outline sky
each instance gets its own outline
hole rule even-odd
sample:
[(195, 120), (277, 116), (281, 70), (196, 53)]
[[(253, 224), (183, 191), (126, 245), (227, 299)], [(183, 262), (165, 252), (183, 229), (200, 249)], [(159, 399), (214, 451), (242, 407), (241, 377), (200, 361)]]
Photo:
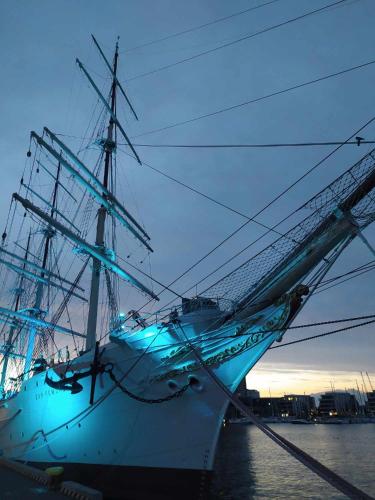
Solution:
[[(84, 135), (95, 100), (94, 95), (74, 62), (78, 56), (101, 87), (108, 90), (109, 76), (90, 38), (92, 32), (111, 60), (117, 36), (120, 44), (119, 76), (140, 118), (137, 123), (121, 103), (125, 128), (135, 144), (207, 144), (300, 142), (345, 140), (375, 115), (374, 79), (375, 65), (249, 105), (159, 132), (146, 133), (358, 65), (375, 60), (373, 23), (375, 8), (374, 0), (348, 0), (325, 11), (161, 71), (153, 70), (285, 21), (333, 2), (318, 0), (279, 0), (263, 7), (158, 43), (137, 47), (159, 39), (259, 5), (261, 1), (239, 0), (228, 2), (224, 0), (139, 0), (135, 1), (41, 0), (0, 1), (0, 51), (1, 55), (0, 104), (0, 141), (2, 193), (0, 200), (0, 224), (5, 224), (11, 193), (16, 190), (25, 164), (30, 129), (40, 131), (45, 124), (53, 131), (74, 137), (65, 139), (75, 151), (79, 147), (74, 138)], [(122, 192), (130, 209), (137, 213), (151, 235), (155, 252), (152, 257), (153, 275), (163, 283), (171, 281), (244, 222), (243, 218), (174, 183), (145, 166), (141, 167), (119, 152), (118, 161), (123, 168)], [(328, 153), (333, 147), (252, 149), (165, 149), (138, 146), (137, 151), (145, 162), (245, 214), (254, 214)], [(328, 390), (332, 380), (337, 388), (354, 387), (360, 371), (369, 371), (375, 385), (375, 334), (372, 325), (343, 334), (267, 352), (247, 378), (248, 386), (274, 395), (305, 390), (313, 392)], [(371, 314), (374, 310), (373, 275), (369, 273), (314, 297), (296, 320), (300, 324)], [(343, 148), (258, 218), (268, 226), (282, 218), (347, 169), (370, 149), (366, 146), (348, 146)], [(264, 232), (259, 226), (250, 224), (174, 287), (181, 292)], [(333, 274), (340, 273), (371, 260), (371, 255), (361, 242), (355, 241), (339, 260)], [(287, 341), (327, 330), (322, 329), (302, 329), (287, 333)], [(360, 133), (366, 139), (375, 140), (374, 124)], [(261, 247), (256, 246), (231, 264), (239, 265)], [(375, 230), (371, 227), (365, 231), (368, 238), (375, 245)]]

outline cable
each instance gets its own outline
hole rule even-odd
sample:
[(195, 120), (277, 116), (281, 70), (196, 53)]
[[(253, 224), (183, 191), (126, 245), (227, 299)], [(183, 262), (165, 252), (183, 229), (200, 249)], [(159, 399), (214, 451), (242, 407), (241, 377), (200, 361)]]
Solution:
[[(221, 241), (211, 250), (199, 259), (176, 278), (168, 284), (168, 288), (174, 284), (212, 254), (236, 234), (240, 231), (253, 219), (262, 213), (296, 185), (316, 169), (325, 161), (339, 150), (345, 144), (358, 134), (375, 120), (375, 116), (374, 116), (357, 130), (345, 141), (339, 145), (315, 164), (306, 172), (275, 197), (266, 205), (255, 214), (251, 219), (246, 221)], [(182, 293), (183, 296), (221, 269), (267, 235), (273, 230), (287, 220), (300, 209), (296, 209), (273, 226), (233, 256), (228, 259), (222, 264), (205, 276)], [(138, 309), (138, 312), (148, 305), (151, 301), (150, 300)], [(163, 306), (164, 308), (173, 303), (175, 299), (173, 299)], [(160, 296), (164, 292), (166, 288), (164, 288), (156, 295)], [(203, 294), (207, 289), (202, 292)]]
[(243, 14), (253, 11), (271, 4), (281, 0), (272, 0), (265, 3), (231, 14), (197, 26), (175, 33), (153, 40), (125, 50), (121, 51), (121, 53), (128, 53), (148, 46), (156, 44), (169, 39), (178, 37), (191, 32), (197, 31), (204, 28), (224, 21)]
[[(375, 315), (371, 314), (357, 317), (345, 318), (334, 320), (330, 320), (313, 323), (301, 324), (302, 325), (289, 326), (285, 329), (281, 328), (274, 328), (263, 330), (259, 333), (271, 333), (280, 332), (280, 330), (287, 331), (291, 330), (308, 328), (328, 325), (340, 323), (350, 322), (362, 320), (370, 320), (370, 322), (375, 322)], [(227, 335), (220, 337), (212, 335), (212, 339), (223, 339), (238, 338), (242, 336), (250, 336), (257, 332), (248, 332), (231, 335)], [(367, 324), (367, 322), (363, 324)]]
[(334, 6), (341, 4), (348, 0), (339, 0), (335, 2), (293, 18), (289, 19), (286, 21), (247, 35), (229, 42), (225, 43), (211, 49), (198, 53), (194, 55), (157, 68), (148, 72), (143, 73), (127, 79), (126, 83), (142, 78), (173, 67), (209, 54), (257, 36), (279, 28), (292, 23), (303, 19), (311, 15), (322, 12)]
[(358, 277), (366, 273), (374, 270), (375, 266), (363, 270), (347, 278), (327, 286), (318, 289), (318, 291), (314, 293), (316, 295), (320, 293), (322, 293), (332, 288), (342, 284), (350, 280)]
[[(137, 147), (158, 148), (165, 148), (210, 149), (215, 148), (222, 149), (232, 148), (236, 149), (245, 148), (268, 148), (291, 147), (308, 147), (323, 146), (346, 145), (354, 145), (358, 146), (370, 144), (375, 144), (375, 141), (367, 140), (359, 137), (354, 141), (326, 141), (310, 142), (288, 143), (266, 143), (252, 144), (248, 143), (238, 144), (145, 144), (133, 143), (133, 146)], [(55, 133), (56, 136), (71, 138), (78, 140), (87, 140), (88, 138), (72, 135), (59, 133)], [(127, 143), (117, 143), (117, 146), (129, 147)]]
[(228, 400), (246, 416), (250, 418), (251, 422), (276, 443), (313, 472), (350, 498), (354, 500), (365, 499), (371, 500), (371, 497), (355, 487), (350, 483), (339, 476), (299, 448), (266, 425), (257, 417), (252, 412), (222, 381), (207, 363), (203, 359), (199, 352), (190, 342), (181, 324), (180, 328), (185, 338), (187, 343), (196, 359), (198, 364), (221, 390)]
[[(280, 236), (284, 236), (283, 234), (260, 222), (225, 204), (202, 192), (165, 173), (153, 166), (148, 163), (143, 161), (142, 165), (146, 166), (154, 171), (178, 184), (195, 193), (216, 204), (234, 213), (243, 217), (249, 221), (251, 221), (270, 231), (274, 232)], [(118, 148), (121, 152), (122, 151), (129, 156), (134, 157), (125, 151)]]
[(263, 100), (295, 90), (339, 76), (371, 65), (375, 63), (375, 59), (371, 61), (358, 65), (311, 80), (277, 91), (240, 103), (234, 105), (219, 109), (215, 111), (201, 115), (166, 126), (139, 134), (132, 136), (132, 139), (140, 137), (184, 125), (206, 118), (249, 105)]
[[(157, 148), (175, 148), (198, 149), (225, 149), (232, 148), (236, 149), (245, 148), (269, 148), (292, 147), (304, 147), (323, 146), (346, 145), (354, 145), (359, 146), (363, 144), (375, 144), (375, 141), (368, 141), (359, 139), (355, 141), (344, 142), (340, 141), (320, 142), (291, 143), (249, 144), (132, 144), (136, 147)], [(120, 143), (121, 146), (129, 146), (124, 143)]]
[[(362, 320), (370, 320), (370, 323), (375, 321), (375, 314), (367, 315), (356, 317), (346, 318), (335, 320), (330, 320), (312, 323), (290, 326), (284, 329), (271, 329), (263, 330), (259, 333), (264, 334), (271, 334), (282, 330), (285, 332), (291, 330), (309, 328), (320, 326), (330, 325), (340, 323), (350, 322)], [(211, 341), (236, 339), (242, 337), (251, 336), (258, 333), (253, 331), (252, 331), (231, 335), (224, 335), (218, 336), (211, 332), (207, 332), (207, 334), (202, 336), (202, 332), (199, 338), (190, 339), (191, 343), (200, 345), (202, 341), (207, 342)], [(186, 345), (186, 341), (181, 341), (174, 344), (177, 346), (182, 345)], [(167, 344), (163, 345), (158, 345), (158, 348), (167, 347)], [(350, 328), (363, 325), (361, 324), (348, 327)], [(233, 329), (234, 328), (228, 325), (227, 330)], [(333, 333), (341, 331), (341, 329), (333, 331)], [(326, 334), (317, 334), (321, 336)], [(311, 336), (311, 338), (315, 338), (315, 336)], [(280, 346), (286, 345), (285, 343)], [(368, 324), (367, 322), (362, 324)]]
[(172, 289), (171, 290), (170, 285), (164, 285), (149, 274), (143, 271), (138, 267), (130, 263), (129, 261), (122, 258), (118, 256), (118, 258), (124, 262), (133, 269), (137, 271), (157, 284), (161, 286), (163, 290), (167, 290), (169, 291), (177, 297), (182, 299), (184, 297), (183, 296), (176, 292)]
[(375, 265), (375, 260), (372, 260), (362, 265), (352, 269), (343, 274), (334, 276), (335, 277), (329, 278), (328, 278), (320, 283), (319, 288), (338, 280), (352, 274), (363, 271), (369, 271), (373, 269)]
[[(257, 217), (268, 208), (316, 169), (330, 157), (338, 151), (346, 143), (343, 143), (335, 148), (301, 176), (276, 196), (253, 216), (253, 218)], [(194, 268), (245, 227), (250, 222), (249, 220), (245, 222), (220, 242), (210, 251), (203, 256), (173, 281), (169, 286), (173, 284)], [(230, 258), (196, 283), (183, 293), (183, 295), (200, 284), (214, 274), (220, 270), (226, 265), (271, 232), (268, 230)], [(375, 115), (372, 118), (350, 136), (345, 142), (349, 141), (356, 136), (365, 128), (370, 124), (375, 121)], [(297, 212), (300, 209), (296, 209), (273, 226), (272, 229), (274, 229), (284, 222)]]
[(354, 329), (362, 326), (371, 324), (375, 323), (375, 319), (370, 321), (364, 322), (357, 325), (354, 325), (342, 328), (316, 335), (293, 341), (288, 342), (280, 345), (274, 346), (269, 347), (269, 349), (275, 349), (295, 344), (307, 341), (326, 336), (331, 335), (336, 333), (340, 333)]

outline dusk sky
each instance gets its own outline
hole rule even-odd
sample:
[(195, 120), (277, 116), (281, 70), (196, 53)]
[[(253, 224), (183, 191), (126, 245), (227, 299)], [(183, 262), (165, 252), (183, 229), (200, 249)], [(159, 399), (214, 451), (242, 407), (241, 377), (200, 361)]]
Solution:
[[(247, 101), (337, 72), (375, 60), (375, 0), (348, 0), (327, 10), (166, 69), (154, 70), (280, 23), (332, 3), (328, 0), (229, 1), (221, 0), (117, 0), (48, 0), (2, 0), (0, 4), (1, 98), (0, 140), (2, 193), (0, 200), (0, 224), (4, 225), (12, 192), (17, 190), (25, 162), (30, 130), (41, 131), (44, 126), (67, 136), (65, 140), (76, 152), (87, 127), (96, 99), (75, 62), (76, 56), (84, 63), (101, 89), (109, 89), (109, 75), (89, 36), (94, 33), (111, 61), (117, 35), (120, 39), (119, 76), (139, 116), (139, 123), (133, 119), (122, 102), (119, 109), (127, 118), (122, 122), (135, 144), (241, 144), (344, 141), (375, 115), (375, 64), (309, 86), (209, 117), (157, 132), (146, 133)], [(153, 245), (152, 273), (160, 282), (169, 283), (182, 272), (243, 223), (245, 219), (176, 184), (145, 166), (140, 167), (119, 148), (117, 162), (123, 166), (122, 196), (129, 208), (138, 214), (151, 236)], [(332, 150), (334, 146), (293, 148), (233, 149), (187, 149), (138, 147), (137, 151), (145, 162), (244, 214), (253, 215)], [(275, 395), (291, 392), (317, 392), (330, 389), (330, 380), (340, 389), (354, 387), (356, 379), (361, 386), (359, 371), (368, 371), (375, 381), (375, 328), (371, 325), (351, 332), (268, 352), (248, 377), (248, 386)], [(374, 313), (374, 271), (315, 296), (296, 320), (295, 325)], [(261, 215), (257, 220), (272, 226), (343, 172), (370, 150), (368, 145), (344, 147)], [(251, 224), (175, 285), (174, 289), (181, 293), (265, 231), (259, 225)], [(360, 241), (355, 241), (341, 257), (330, 276), (340, 274), (371, 260), (372, 256)], [(157, 43), (148, 43), (263, 4), (268, 5)], [(290, 331), (284, 338), (291, 340), (333, 329), (326, 327)], [(262, 247), (256, 245), (225, 268), (226, 273), (243, 262)], [(375, 140), (374, 124), (360, 133), (366, 140)], [(375, 227), (366, 229), (366, 237), (375, 246)], [(131, 309), (132, 304), (123, 303), (123, 308)], [(281, 225), (278, 230), (287, 230), (289, 225)], [(273, 241), (267, 236), (263, 244)]]

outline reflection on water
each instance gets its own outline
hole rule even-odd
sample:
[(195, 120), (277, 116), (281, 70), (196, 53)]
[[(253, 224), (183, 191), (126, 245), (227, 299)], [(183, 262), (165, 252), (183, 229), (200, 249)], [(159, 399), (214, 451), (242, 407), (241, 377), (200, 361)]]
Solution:
[[(276, 499), (294, 500), (311, 499), (341, 500), (346, 498), (293, 458), (252, 425), (232, 425), (223, 429), (220, 439), (216, 462), (212, 497), (225, 500)], [(370, 495), (375, 496), (375, 424), (341, 425), (311, 425), (271, 424), (272, 428), (305, 451)]]
[(212, 498), (232, 499), (234, 493), (241, 499), (253, 498), (256, 490), (256, 478), (253, 465), (254, 461), (252, 455), (253, 450), (251, 445), (250, 432), (249, 434), (250, 426), (232, 425), (222, 429), (217, 452), (214, 479), (212, 490)]

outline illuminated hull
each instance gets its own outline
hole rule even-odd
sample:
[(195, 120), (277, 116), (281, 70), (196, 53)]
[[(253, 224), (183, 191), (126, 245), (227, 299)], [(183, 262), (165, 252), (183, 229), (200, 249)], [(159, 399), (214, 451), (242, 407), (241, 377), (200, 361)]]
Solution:
[[(117, 388), (107, 373), (99, 375), (96, 384), (94, 405), (89, 405), (91, 376), (80, 380), (83, 389), (77, 394), (50, 388), (45, 381), (46, 373), (36, 374), (24, 383), (19, 393), (0, 406), (0, 449), (2, 454), (10, 458), (44, 466), (48, 464), (72, 464), (76, 471), (91, 470), (101, 470), (105, 476), (123, 468), (134, 472), (133, 477), (140, 471), (146, 469), (152, 475), (158, 470), (164, 470), (160, 477), (170, 476), (173, 483), (178, 477), (190, 484), (200, 484), (204, 490), (204, 484), (213, 468), (216, 446), (227, 405), (227, 398), (203, 368), (192, 368), (194, 360), (187, 360), (184, 366), (189, 368), (176, 370), (177, 362), (172, 352), (170, 364), (160, 367), (151, 356), (144, 355), (124, 381), (127, 389), (145, 398), (163, 398), (189, 383), (193, 377), (194, 381), (181, 396), (159, 403), (152, 404), (138, 401), (130, 397)], [(255, 345), (245, 348), (250, 341), (246, 338), (226, 340), (221, 362), (210, 367), (233, 392), (239, 383), (277, 337), (277, 333), (257, 334)], [(112, 362), (118, 379), (132, 366), (139, 355), (126, 344), (111, 342), (105, 346), (104, 363)], [(92, 351), (73, 361), (72, 370), (86, 371), (93, 359)], [(98, 473), (91, 476), (90, 484), (108, 491), (108, 482)], [(215, 348), (211, 346), (207, 350), (205, 358), (209, 364)], [(286, 310), (283, 305), (278, 314), (280, 321), (285, 319)], [(120, 479), (119, 475), (114, 488), (119, 488)], [(110, 487), (114, 486), (113, 481), (109, 481)], [(215, 333), (220, 337), (221, 329)], [(242, 352), (237, 349), (242, 345)]]

